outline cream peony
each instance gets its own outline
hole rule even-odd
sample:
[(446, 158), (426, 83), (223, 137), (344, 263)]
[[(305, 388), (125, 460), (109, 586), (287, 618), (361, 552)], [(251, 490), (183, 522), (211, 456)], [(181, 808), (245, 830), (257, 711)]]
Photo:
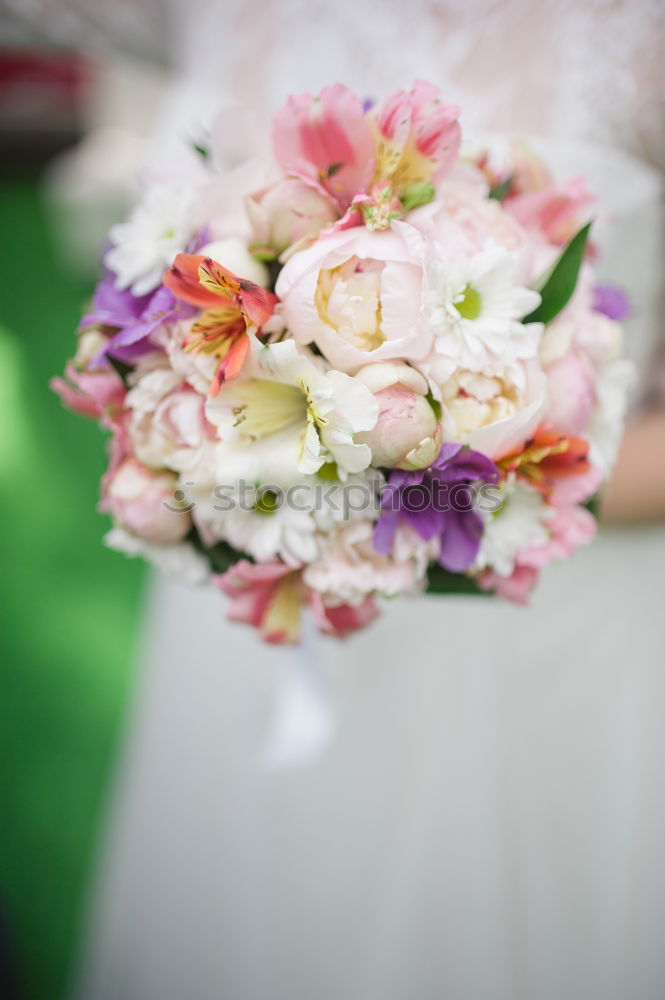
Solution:
[(315, 343), (334, 367), (344, 372), (352, 373), (365, 364), (395, 359), (422, 360), (429, 354), (432, 346), (432, 334), (421, 324), (421, 309), (424, 287), (423, 261), (415, 254), (422, 250), (422, 237), (412, 230), (416, 251), (409, 243), (410, 227), (403, 224), (400, 231), (371, 232), (364, 228), (355, 228), (325, 236), (311, 247), (293, 255), (284, 267), (277, 282), (276, 293), (282, 301), (282, 312), (286, 325), (296, 340), (302, 344)]

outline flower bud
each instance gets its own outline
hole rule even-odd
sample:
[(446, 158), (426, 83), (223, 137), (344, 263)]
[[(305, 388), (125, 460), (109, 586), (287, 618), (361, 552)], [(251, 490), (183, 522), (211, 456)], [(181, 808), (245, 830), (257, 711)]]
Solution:
[(204, 246), (198, 252), (202, 255), (211, 258), (228, 270), (241, 277), (263, 287), (267, 287), (269, 280), (268, 271), (264, 264), (252, 255), (243, 240), (237, 237), (228, 237), (230, 238), (214, 241)]
[(395, 467), (414, 469), (426, 467), (437, 456), (441, 443), (441, 433), (435, 413), (426, 396), (428, 386), (423, 376), (414, 369), (403, 363), (379, 363), (363, 367), (356, 375), (372, 391), (379, 406), (379, 417), (373, 430), (355, 436), (354, 441), (368, 445), (372, 452), (372, 465), (380, 467)]
[(169, 473), (152, 471), (131, 457), (122, 462), (105, 483), (105, 494), (100, 506), (103, 511), (110, 512), (118, 525), (127, 531), (148, 541), (159, 544), (173, 544), (182, 540), (192, 526), (189, 512), (178, 509), (178, 504), (174, 499), (174, 492), (177, 482), (176, 477)]
[(335, 206), (323, 193), (295, 178), (287, 178), (248, 197), (246, 202), (248, 214), (254, 228), (256, 244), (267, 253), (274, 252), (275, 257), (295, 244), (315, 238), (322, 229), (332, 224), (338, 216)]

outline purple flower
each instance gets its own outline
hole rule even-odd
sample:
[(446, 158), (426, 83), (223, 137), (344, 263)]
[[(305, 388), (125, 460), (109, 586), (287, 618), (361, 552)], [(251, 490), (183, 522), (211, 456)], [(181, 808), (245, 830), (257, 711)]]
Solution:
[(122, 327), (137, 320), (141, 315), (151, 297), (152, 292), (140, 297), (134, 296), (129, 289), (120, 289), (116, 287), (114, 274), (107, 270), (97, 286), (92, 301), (92, 311), (82, 317), (81, 326), (100, 325), (115, 327)]
[(481, 517), (475, 509), (475, 494), (471, 484), (497, 482), (500, 475), (495, 463), (485, 455), (460, 444), (444, 443), (437, 458), (428, 468), (412, 472), (394, 470), (381, 497), (382, 512), (377, 523), (374, 536), (374, 547), (380, 554), (389, 554), (392, 549), (395, 534), (400, 521), (410, 524), (425, 541), (439, 537), (441, 542), (439, 562), (444, 568), (454, 572), (460, 572), (468, 568), (476, 558), (484, 525)]
[(117, 328), (117, 332), (111, 337), (100, 354), (90, 363), (93, 368), (106, 363), (106, 357), (109, 353), (121, 360), (130, 362), (153, 348), (149, 337), (164, 323), (190, 317), (196, 312), (195, 308), (176, 299), (168, 288), (161, 286), (149, 295), (137, 298), (127, 290), (118, 290), (109, 275), (100, 282), (93, 299), (93, 311), (82, 318), (82, 326), (97, 324)]
[[(100, 325), (117, 328), (117, 332), (112, 336), (98, 356), (92, 360), (91, 367), (99, 367), (108, 364), (107, 357), (109, 353), (121, 361), (132, 362), (153, 348), (149, 337), (164, 323), (192, 317), (197, 312), (196, 308), (179, 300), (163, 285), (145, 295), (137, 297), (128, 289), (118, 289), (115, 276), (112, 271), (106, 270), (94, 293), (91, 312), (82, 317), (81, 326)], [(207, 227), (190, 241), (186, 251), (195, 252), (209, 240)]]
[(593, 310), (613, 320), (620, 322), (630, 317), (632, 311), (630, 301), (627, 295), (619, 286), (609, 283), (596, 285), (593, 290)]

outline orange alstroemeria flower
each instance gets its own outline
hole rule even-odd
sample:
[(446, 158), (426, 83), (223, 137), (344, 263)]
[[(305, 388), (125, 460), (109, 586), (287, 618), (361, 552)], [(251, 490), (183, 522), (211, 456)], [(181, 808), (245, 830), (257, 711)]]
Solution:
[(238, 277), (208, 256), (181, 253), (176, 256), (173, 266), (164, 276), (164, 283), (178, 299), (199, 307), (204, 310), (192, 324), (183, 341), (183, 350), (211, 355), (219, 360), (208, 395), (215, 396), (224, 382), (234, 379), (240, 372), (249, 348), (249, 335), (256, 333), (264, 322), (271, 316), (277, 299), (272, 293), (250, 281)]
[(539, 429), (522, 447), (499, 460), (497, 464), (504, 473), (514, 472), (517, 476), (528, 479), (532, 484), (544, 490), (556, 480), (565, 477), (586, 474), (590, 468), (588, 457), (588, 443), (582, 439), (554, 432), (545, 427)]

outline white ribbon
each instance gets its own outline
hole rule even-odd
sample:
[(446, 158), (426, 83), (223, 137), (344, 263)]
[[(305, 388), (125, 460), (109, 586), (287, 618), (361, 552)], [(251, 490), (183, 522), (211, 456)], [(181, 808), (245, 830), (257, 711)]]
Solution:
[(290, 659), (286, 676), (278, 693), (265, 744), (261, 753), (261, 767), (270, 771), (310, 766), (321, 757), (332, 741), (336, 726), (330, 698), (325, 682), (321, 661), (320, 638), (309, 616), (304, 616), (301, 644)]

